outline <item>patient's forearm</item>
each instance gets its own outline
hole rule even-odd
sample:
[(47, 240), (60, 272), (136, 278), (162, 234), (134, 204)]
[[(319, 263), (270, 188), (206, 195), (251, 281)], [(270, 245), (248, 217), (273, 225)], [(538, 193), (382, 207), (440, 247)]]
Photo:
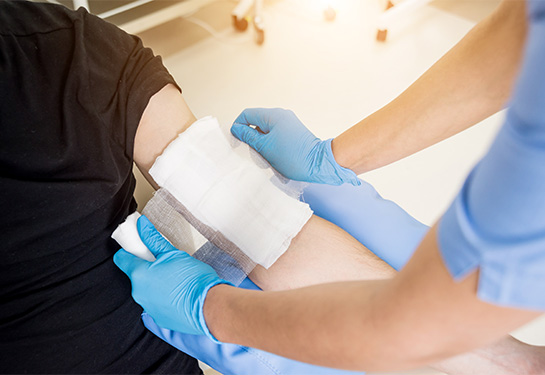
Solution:
[(290, 289), (322, 283), (340, 281), (389, 278), (395, 274), (395, 270), (388, 265), (342, 229), (331, 223), (314, 215), (293, 240), (288, 250), (267, 270), (258, 265), (249, 276), (259, 286), (265, 290), (279, 290)]

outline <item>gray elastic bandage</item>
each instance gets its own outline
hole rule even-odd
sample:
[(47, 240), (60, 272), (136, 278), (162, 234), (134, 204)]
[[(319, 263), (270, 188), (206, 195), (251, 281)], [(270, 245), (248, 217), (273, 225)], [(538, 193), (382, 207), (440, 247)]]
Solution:
[[(212, 266), (220, 277), (237, 285), (252, 271), (256, 264), (233, 243), (224, 236), (198, 220), (178, 201), (166, 189), (159, 189), (144, 208), (143, 213), (156, 227), (176, 248), (184, 250), (194, 257)], [(191, 230), (191, 226), (209, 242), (204, 243), (197, 251), (194, 236)]]

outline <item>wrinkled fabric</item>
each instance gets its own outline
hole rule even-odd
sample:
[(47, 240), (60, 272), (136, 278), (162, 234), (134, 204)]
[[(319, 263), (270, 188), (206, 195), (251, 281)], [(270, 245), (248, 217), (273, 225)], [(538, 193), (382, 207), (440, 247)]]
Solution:
[(0, 374), (201, 374), (197, 361), (167, 345), (140, 324), (141, 308), (132, 300), (130, 280), (112, 263), (112, 256), (120, 247), (109, 237), (116, 226), (135, 210), (133, 164), (134, 139), (143, 113), (151, 97), (167, 85), (177, 85), (159, 57), (143, 45), (140, 39), (89, 13), (83, 8), (73, 11), (62, 5), (25, 1), (0, 1), (0, 192), (0, 244)]
[(460, 192), (440, 222), (438, 234), (439, 247), (447, 268), (455, 279), (459, 280), (478, 268), (479, 272), (478, 297), (485, 301), (504, 306), (528, 309), (545, 310), (545, 190), (545, 1), (528, 1), (529, 26), (523, 62), (504, 124), (488, 152), (468, 176)]

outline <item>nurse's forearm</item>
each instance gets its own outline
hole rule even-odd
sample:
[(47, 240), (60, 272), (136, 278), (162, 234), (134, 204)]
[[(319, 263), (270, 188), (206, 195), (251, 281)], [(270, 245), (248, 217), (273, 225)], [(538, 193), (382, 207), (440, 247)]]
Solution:
[[(360, 331), (360, 325), (346, 316), (356, 316), (355, 311), (349, 312), (354, 307), (346, 301), (354, 300), (354, 296), (363, 297), (358, 282), (348, 282), (340, 284), (327, 284), (289, 291), (275, 292), (257, 292), (219, 286), (210, 289), (205, 304), (205, 316), (209, 329), (219, 341), (232, 342), (261, 349), (306, 362), (340, 368), (362, 370), (361, 363), (353, 360), (357, 357), (351, 350), (358, 350), (356, 336), (365, 337), (365, 332)], [(336, 325), (336, 333), (332, 336), (327, 326)], [(357, 313), (364, 317), (368, 316), (368, 311), (362, 310)], [(380, 284), (382, 281), (369, 281), (367, 285)], [(363, 290), (369, 293), (375, 293), (372, 287)], [(371, 344), (373, 337), (367, 341)], [(364, 298), (369, 299), (370, 295)]]
[[(290, 289), (323, 283), (341, 281), (392, 278), (395, 271), (353, 238), (344, 236), (343, 231), (329, 222), (314, 216), (293, 241), (288, 251), (271, 267), (267, 270), (259, 266), (248, 276), (264, 290), (277, 290)], [(531, 374), (536, 369), (542, 369), (545, 362), (543, 355), (545, 350), (525, 344), (511, 337), (506, 337), (491, 345), (436, 364), (432, 367), (448, 374), (460, 375), (475, 374)], [(410, 253), (417, 246), (415, 242), (424, 227), (415, 226), (413, 222), (407, 220), (400, 208), (396, 209), (387, 201), (375, 206), (368, 203), (370, 197), (364, 194), (366, 190), (360, 190), (360, 197), (350, 197), (367, 206), (359, 217), (359, 224), (370, 228), (361, 231), (369, 237), (374, 237), (373, 243), (386, 247), (381, 251), (392, 260), (396, 258), (391, 253)], [(391, 237), (392, 233), (386, 224), (370, 226), (364, 215), (374, 216), (376, 220), (387, 213), (392, 225), (397, 225), (396, 233), (398, 244), (392, 247), (392, 242), (385, 237)], [(334, 205), (340, 202), (330, 189), (330, 203)], [(411, 231), (415, 232), (413, 236), (406, 234)], [(338, 208), (342, 211), (343, 205)]]
[(337, 162), (342, 166), (352, 169), (358, 174), (386, 165), (416, 152), (451, 136), (471, 126), (498, 111), (506, 104), (519, 67), (526, 31), (525, 2), (508, 0), (503, 2), (495, 12), (477, 25), (473, 30), (394, 101), (337, 137), (332, 144), (333, 153)]
[(496, 341), (508, 332), (537, 317), (539, 313), (499, 307), (481, 301), (476, 297), (477, 273), (473, 273), (460, 282), (454, 282), (443, 264), (437, 248), (436, 231), (432, 229), (409, 264), (394, 278), (380, 281), (357, 281), (322, 285), (281, 292), (260, 292), (243, 290), (223, 285), (211, 288), (204, 304), (204, 314), (209, 329), (218, 340), (254, 347), (288, 357), (321, 365), (348, 369), (375, 371), (402, 370), (422, 366)]

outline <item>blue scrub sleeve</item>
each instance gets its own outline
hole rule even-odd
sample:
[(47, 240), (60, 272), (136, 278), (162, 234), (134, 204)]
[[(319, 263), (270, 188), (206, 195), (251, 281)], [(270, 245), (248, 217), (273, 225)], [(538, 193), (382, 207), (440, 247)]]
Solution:
[(456, 198), (439, 223), (438, 236), (439, 247), (447, 268), (457, 281), (479, 267), (478, 297), (485, 301), (508, 307), (545, 310), (545, 217), (545, 2), (529, 2), (530, 20), (523, 64), (504, 124), (488, 152), (473, 170)]
[(343, 229), (383, 260), (397, 270), (401, 269), (411, 257), (429, 228), (415, 219), (394, 202), (382, 198), (372, 185), (360, 179), (361, 186), (354, 186), (350, 184), (335, 186), (320, 184), (311, 184), (306, 187), (303, 193), (302, 200), (310, 205), (316, 215), (330, 221)]

